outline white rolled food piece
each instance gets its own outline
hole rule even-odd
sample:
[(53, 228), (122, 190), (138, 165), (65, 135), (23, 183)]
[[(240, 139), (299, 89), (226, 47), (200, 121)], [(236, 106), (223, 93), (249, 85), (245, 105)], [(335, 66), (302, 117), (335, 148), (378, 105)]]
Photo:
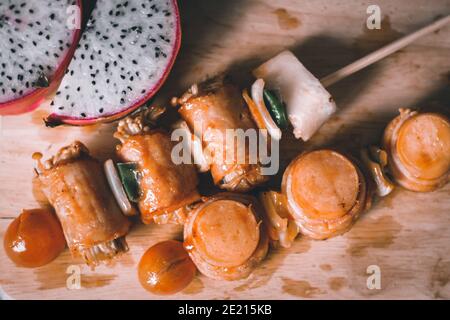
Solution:
[(291, 51), (286, 50), (264, 63), (253, 71), (254, 77), (264, 79), (267, 88), (278, 91), (283, 101), (286, 105), (286, 111), (290, 122), (294, 129), (294, 134), (296, 138), (300, 138), (305, 141), (311, 138), (316, 131), (327, 121), (336, 110), (336, 105), (331, 95), (323, 86), (318, 79), (307, 70)]

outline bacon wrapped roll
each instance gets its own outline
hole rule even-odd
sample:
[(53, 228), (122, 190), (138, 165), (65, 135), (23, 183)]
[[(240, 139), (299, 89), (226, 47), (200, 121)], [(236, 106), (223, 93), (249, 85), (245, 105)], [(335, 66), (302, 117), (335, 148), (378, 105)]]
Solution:
[(184, 245), (191, 258), (201, 273), (213, 279), (234, 280), (246, 278), (267, 254), (268, 246), (268, 240), (267, 233), (262, 220), (261, 208), (257, 201), (252, 197), (244, 195), (229, 193), (223, 193), (210, 198), (197, 206), (187, 218), (184, 229)]
[(61, 223), (68, 246), (73, 256), (81, 256), (87, 264), (94, 267), (102, 262), (106, 262), (129, 249), (125, 240), (130, 224), (126, 217), (122, 214), (113, 197), (107, 183), (100, 163), (89, 155), (88, 149), (80, 142), (76, 141), (70, 145), (61, 149), (56, 155), (43, 163), (39, 161), (37, 169), (38, 177), (42, 190), (49, 202), (54, 208)]
[(199, 200), (200, 196), (197, 191), (198, 179), (195, 167), (191, 164), (176, 164), (171, 157), (172, 150), (175, 144), (171, 139), (169, 134), (159, 129), (152, 129), (153, 122), (163, 110), (158, 108), (153, 108), (142, 112), (136, 116), (129, 117), (119, 122), (118, 129), (114, 136), (120, 140), (121, 144), (117, 146), (117, 154), (121, 161), (128, 163), (134, 163), (136, 166), (139, 194), (137, 199), (142, 221), (147, 224), (153, 222), (158, 224), (169, 223), (183, 223), (191, 204)]
[[(183, 119), (188, 125), (192, 133), (198, 135), (203, 144), (203, 148), (210, 161), (210, 170), (215, 184), (225, 190), (244, 192), (268, 180), (267, 176), (262, 175), (260, 162), (256, 155), (251, 155), (248, 147), (227, 139), (227, 129), (240, 129), (244, 131), (257, 128), (251, 117), (238, 88), (222, 77), (218, 77), (205, 82), (199, 85), (193, 85), (190, 90), (179, 99), (174, 99), (173, 104), (180, 104), (179, 113)], [(245, 147), (244, 159), (240, 159), (237, 149)]]
[(424, 192), (431, 191), (443, 186), (449, 181), (450, 173), (450, 123), (448, 118), (443, 115), (435, 113), (419, 113), (406, 109), (400, 109), (400, 115), (393, 119), (389, 124), (385, 130), (383, 140), (383, 147), (388, 154), (388, 166), (391, 174), (396, 182), (404, 188), (414, 191)]
[(287, 206), (291, 215), (295, 220), (300, 229), (301, 233), (314, 239), (326, 239), (344, 233), (349, 230), (361, 212), (370, 206), (372, 192), (371, 183), (367, 179), (355, 161), (345, 155), (332, 150), (317, 150), (302, 154), (292, 161), (284, 173), (282, 185), (282, 191), (286, 198)]

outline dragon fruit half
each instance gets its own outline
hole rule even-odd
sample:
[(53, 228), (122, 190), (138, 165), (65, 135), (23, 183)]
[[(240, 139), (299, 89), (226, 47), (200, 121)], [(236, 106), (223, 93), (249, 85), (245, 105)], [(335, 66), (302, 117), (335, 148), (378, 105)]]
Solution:
[(47, 125), (52, 126), (64, 123), (76, 125), (83, 125), (114, 120), (124, 116), (142, 105), (155, 94), (166, 78), (173, 64), (179, 49), (181, 37), (179, 15), (176, 0), (98, 0), (82, 36), (77, 49), (52, 103), (52, 113), (46, 120)]
[(79, 25), (81, 21), (81, 0), (41, 0), (37, 1), (15, 0), (0, 0), (0, 115), (20, 114), (38, 107), (41, 102), (55, 92), (73, 55), (80, 35)]

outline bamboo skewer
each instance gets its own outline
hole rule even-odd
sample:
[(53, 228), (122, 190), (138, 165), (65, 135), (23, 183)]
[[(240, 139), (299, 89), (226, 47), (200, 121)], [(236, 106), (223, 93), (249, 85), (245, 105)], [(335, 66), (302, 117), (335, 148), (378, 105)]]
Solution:
[(403, 48), (416, 40), (441, 28), (450, 22), (450, 15), (448, 15), (420, 29), (389, 44), (367, 55), (348, 65), (325, 77), (320, 80), (323, 86), (327, 87), (368, 66), (378, 61)]

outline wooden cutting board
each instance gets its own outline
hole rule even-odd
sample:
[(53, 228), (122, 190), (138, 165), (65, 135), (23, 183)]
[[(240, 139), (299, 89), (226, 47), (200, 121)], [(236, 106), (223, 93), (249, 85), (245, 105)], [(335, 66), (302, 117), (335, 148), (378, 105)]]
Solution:
[[(450, 184), (436, 192), (421, 194), (399, 189), (385, 199), (378, 200), (370, 211), (363, 215), (349, 233), (326, 241), (313, 241), (300, 237), (290, 249), (272, 250), (265, 261), (248, 279), (235, 282), (214, 281), (199, 275), (184, 292), (169, 297), (175, 299), (222, 299), (389, 298), (450, 299)], [(367, 30), (366, 25), (368, 1), (292, 0), (225, 1), (189, 0), (180, 3), (184, 36), (182, 49), (173, 71), (159, 96), (159, 102), (182, 92), (189, 84), (221, 71), (229, 71), (241, 85), (248, 84), (250, 69), (285, 48), (290, 48), (313, 74), (321, 77), (381, 46), (432, 21), (437, 15), (450, 13), (450, 0), (418, 0), (378, 1), (383, 17), (382, 30)], [(283, 166), (302, 150), (322, 146), (338, 146), (353, 150), (361, 146), (378, 141), (386, 123), (395, 116), (399, 107), (420, 107), (427, 111), (436, 108), (449, 111), (450, 106), (450, 25), (329, 89), (340, 109), (310, 142), (305, 144), (285, 134), (281, 148)], [(181, 238), (181, 228), (176, 226), (147, 226), (137, 223), (127, 238), (131, 250), (111, 267), (100, 267), (93, 272), (71, 257), (67, 250), (51, 264), (37, 269), (16, 268), (0, 248), (0, 285), (5, 297), (33, 299), (158, 299), (140, 287), (136, 274), (136, 266), (143, 252), (154, 243), (166, 239)], [(9, 223), (24, 209), (40, 206), (33, 195), (32, 179), (34, 163), (30, 156), (35, 150), (50, 155), (60, 147), (77, 139), (85, 142), (95, 156), (104, 159), (112, 155), (117, 142), (112, 137), (115, 124), (81, 128), (61, 127), (54, 129), (44, 128), (42, 119), (48, 111), (44, 108), (23, 116), (0, 118), (0, 239)], [(81, 290), (68, 290), (66, 269), (71, 265), (81, 265)], [(369, 265), (378, 265), (381, 271), (381, 290), (369, 290), (366, 285)], [(271, 183), (276, 186), (281, 172)]]

